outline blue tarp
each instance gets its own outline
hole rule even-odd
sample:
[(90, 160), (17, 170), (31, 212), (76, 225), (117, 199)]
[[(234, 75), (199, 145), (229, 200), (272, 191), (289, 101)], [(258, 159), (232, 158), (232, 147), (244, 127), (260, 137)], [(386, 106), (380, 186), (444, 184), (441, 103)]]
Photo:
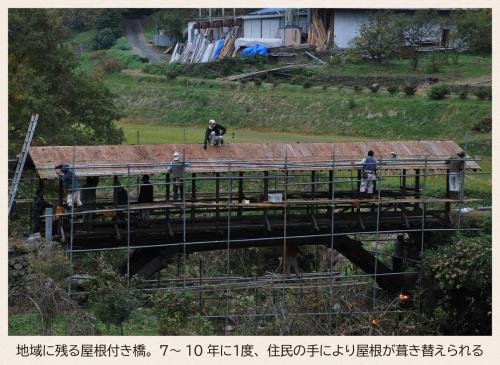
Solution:
[(218, 41), (216, 46), (213, 58), (213, 61), (216, 61), (219, 55), (219, 54), (223, 47), (224, 43), (224, 39), (222, 39)]
[(284, 13), (286, 9), (284, 8), (265, 8), (267, 9), (263, 9), (253, 12), (249, 13), (248, 15), (263, 15), (280, 14)]
[(243, 58), (247, 58), (247, 57), (251, 58), (255, 58), (256, 55), (266, 57), (268, 56), (268, 49), (262, 45), (258, 44), (252, 47), (246, 48), (242, 51), (241, 57)]

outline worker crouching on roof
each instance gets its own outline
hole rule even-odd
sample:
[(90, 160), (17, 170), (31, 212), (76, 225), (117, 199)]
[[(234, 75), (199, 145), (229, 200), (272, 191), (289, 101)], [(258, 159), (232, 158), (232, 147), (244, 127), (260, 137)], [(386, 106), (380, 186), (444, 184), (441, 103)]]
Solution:
[(362, 170), (361, 177), (360, 189), (360, 193), (366, 193), (368, 198), (373, 198), (373, 193), (375, 182), (377, 178), (376, 173), (376, 168), (377, 162), (374, 157), (374, 152), (371, 150), (369, 150), (367, 156), (363, 159), (357, 163), (354, 162), (351, 164), (361, 166)]
[(452, 156), (446, 161), (449, 166), (449, 173), (448, 178), (449, 186), (450, 198), (460, 198), (460, 192), (462, 191), (463, 183), (463, 174), (465, 166), (465, 157), (466, 155), (464, 151), (460, 151), (457, 155)]
[(174, 192), (173, 201), (178, 199), (183, 200), (184, 192), (184, 188), (183, 186), (184, 182), (185, 168), (191, 166), (191, 164), (183, 161), (180, 161), (180, 157), (178, 152), (174, 152), (172, 161), (170, 163), (167, 167), (167, 172), (171, 173), (173, 178), (173, 188)]
[(221, 125), (216, 123), (215, 120), (211, 119), (206, 130), (204, 142), (204, 149), (208, 148), (207, 147), (207, 145), (208, 141), (211, 145), (218, 146), (222, 146), (223, 142), (223, 136), (226, 132), (226, 128), (225, 127)]
[(58, 175), (58, 179), (64, 183), (64, 187), (67, 189), (68, 193), (67, 198), (67, 202), (68, 208), (72, 208), (74, 203), (76, 203), (77, 207), (81, 207), (83, 205), (80, 196), (80, 186), (76, 175), (69, 165), (63, 163), (55, 167), (56, 174)]

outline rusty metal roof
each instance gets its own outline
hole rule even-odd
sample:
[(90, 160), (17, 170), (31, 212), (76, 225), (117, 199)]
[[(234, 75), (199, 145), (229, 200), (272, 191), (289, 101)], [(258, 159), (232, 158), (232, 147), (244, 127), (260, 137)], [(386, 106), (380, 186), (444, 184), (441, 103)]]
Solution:
[[(165, 172), (165, 167), (171, 160), (173, 153), (177, 151), (192, 165), (188, 172), (212, 172), (239, 171), (263, 171), (282, 170), (286, 168), (292, 170), (324, 170), (331, 167), (333, 160), (337, 169), (352, 169), (351, 161), (355, 161), (365, 157), (370, 149), (374, 151), (376, 159), (382, 163), (380, 169), (392, 170), (397, 169), (422, 169), (426, 168), (435, 170), (446, 169), (445, 159), (462, 150), (454, 141), (402, 141), (398, 142), (361, 142), (245, 144), (228, 144), (221, 147), (208, 146), (206, 151), (201, 144), (124, 145), (86, 146), (58, 146), (30, 147), (29, 156), (41, 178), (56, 178), (54, 167), (62, 162), (76, 166), (77, 176), (88, 176), (97, 175), (101, 176), (126, 175), (130, 169), (130, 174), (152, 174)], [(479, 169), (478, 164), (474, 161), (467, 161), (467, 168)], [(390, 152), (396, 152), (397, 160), (390, 160)]]

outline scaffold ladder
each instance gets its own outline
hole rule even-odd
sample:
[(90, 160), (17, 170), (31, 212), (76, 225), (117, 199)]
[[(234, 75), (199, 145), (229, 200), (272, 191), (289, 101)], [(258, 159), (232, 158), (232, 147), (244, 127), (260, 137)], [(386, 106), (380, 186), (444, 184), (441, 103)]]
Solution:
[(39, 115), (36, 113), (32, 113), (28, 129), (22, 149), (21, 153), (18, 160), (14, 176), (11, 185), (9, 193), (8, 210), (8, 214), (10, 217), (12, 207), (14, 202), (17, 191), (22, 175), (28, 152), (29, 148), (31, 145), (34, 134), (36, 127)]

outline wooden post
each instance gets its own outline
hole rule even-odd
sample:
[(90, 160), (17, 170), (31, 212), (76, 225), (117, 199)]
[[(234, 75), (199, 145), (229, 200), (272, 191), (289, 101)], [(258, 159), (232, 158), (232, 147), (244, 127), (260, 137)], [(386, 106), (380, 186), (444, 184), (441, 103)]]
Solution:
[(195, 215), (195, 207), (194, 203), (196, 200), (196, 173), (192, 173), (191, 176), (192, 180), (191, 181), (192, 199), (191, 197), (192, 202), (191, 213), (191, 219), (194, 219)]
[(402, 171), (401, 187), (401, 191), (406, 195), (407, 189), (407, 171), (408, 170), (404, 169)]
[[(445, 171), (447, 172), (445, 177), (446, 181), (446, 198), (450, 198), (450, 191), (449, 176), (450, 170), (448, 169)], [(445, 203), (445, 210), (448, 215), (451, 213), (451, 206), (450, 202), (446, 202), (448, 203)]]
[(316, 192), (316, 172), (314, 169), (311, 173), (311, 197), (314, 197)]
[[(420, 169), (415, 169), (415, 188), (414, 186), (415, 192), (415, 197), (416, 199), (420, 199)], [(419, 203), (416, 203), (415, 205), (415, 209), (418, 209), (419, 205)]]
[(220, 198), (220, 174), (221, 173), (217, 172), (215, 174), (215, 181), (216, 205), (217, 203), (216, 210), (216, 221), (217, 233), (219, 228), (220, 210), (219, 206)]
[(268, 200), (269, 184), (269, 173), (268, 171), (264, 171), (264, 177), (263, 181), (264, 185), (264, 201), (266, 201)]
[[(239, 172), (238, 187), (238, 200), (239, 204), (241, 204), (243, 200), (243, 182), (244, 172)], [(242, 214), (242, 208), (240, 205), (238, 208), (238, 216), (241, 216)]]

